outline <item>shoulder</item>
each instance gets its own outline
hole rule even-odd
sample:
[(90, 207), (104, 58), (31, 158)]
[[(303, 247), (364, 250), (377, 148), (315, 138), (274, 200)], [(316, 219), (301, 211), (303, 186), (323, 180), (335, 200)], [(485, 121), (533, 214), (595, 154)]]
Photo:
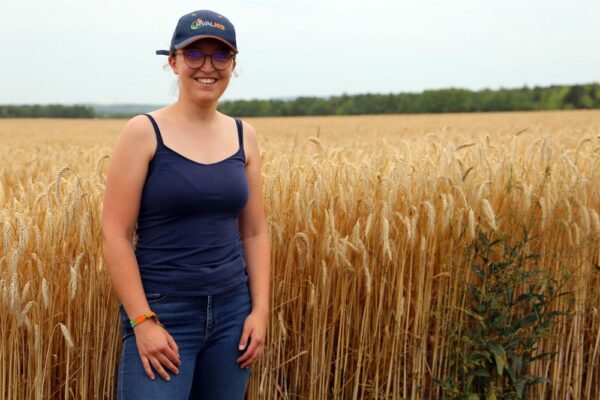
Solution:
[[(143, 114), (138, 114), (127, 121), (125, 126), (129, 129), (135, 132), (146, 131), (152, 129), (152, 125), (151, 121), (149, 117)], [(152, 113), (151, 115), (155, 118), (156, 114)]]
[(248, 136), (249, 139), (255, 142), (257, 141), (257, 137), (256, 132), (253, 126), (249, 123), (243, 120), (240, 121), (242, 121), (243, 131), (245, 136)]
[(245, 121), (238, 117), (242, 122), (243, 138), (243, 143), (247, 161), (247, 164), (251, 164), (254, 160), (259, 158), (260, 154), (259, 149), (257, 134), (255, 128), (249, 123)]
[(240, 120), (242, 123), (242, 129), (244, 137), (244, 138), (249, 137), (253, 138), (255, 141), (256, 135), (256, 134), (255, 130), (252, 125), (251, 125), (247, 122), (241, 118), (237, 117), (233, 117), (219, 112), (222, 116), (223, 117), (229, 120)]
[(134, 151), (141, 151), (146, 155), (148, 159), (152, 158), (156, 145), (156, 138), (154, 134), (154, 129), (150, 120), (147, 116), (141, 114), (133, 117), (128, 120), (123, 127), (121, 133), (119, 140), (123, 146)]
[(240, 119), (242, 122), (243, 135), (244, 139), (244, 144), (247, 144), (252, 147), (258, 147), (258, 143), (257, 134), (253, 126), (249, 123), (245, 121)]
[(147, 135), (147, 133), (152, 126), (150, 119), (146, 116), (141, 114), (133, 117), (128, 120), (123, 127), (122, 131), (122, 135), (141, 137)]

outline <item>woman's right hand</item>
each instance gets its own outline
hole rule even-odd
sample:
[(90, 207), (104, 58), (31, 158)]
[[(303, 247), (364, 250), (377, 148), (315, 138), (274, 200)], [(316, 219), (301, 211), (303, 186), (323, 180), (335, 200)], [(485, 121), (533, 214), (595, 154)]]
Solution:
[(163, 365), (176, 374), (180, 373), (178, 368), (181, 364), (178, 347), (173, 338), (166, 330), (154, 320), (150, 319), (140, 324), (134, 328), (138, 350), (144, 368), (150, 379), (156, 379), (151, 367), (151, 364), (162, 378), (169, 382), (170, 378)]

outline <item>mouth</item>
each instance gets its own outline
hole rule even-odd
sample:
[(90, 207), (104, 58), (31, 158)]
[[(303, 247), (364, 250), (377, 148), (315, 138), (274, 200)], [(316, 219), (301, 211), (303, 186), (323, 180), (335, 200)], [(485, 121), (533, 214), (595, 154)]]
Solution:
[(207, 87), (209, 87), (213, 85), (217, 82), (217, 79), (215, 78), (195, 78), (193, 79), (201, 85)]

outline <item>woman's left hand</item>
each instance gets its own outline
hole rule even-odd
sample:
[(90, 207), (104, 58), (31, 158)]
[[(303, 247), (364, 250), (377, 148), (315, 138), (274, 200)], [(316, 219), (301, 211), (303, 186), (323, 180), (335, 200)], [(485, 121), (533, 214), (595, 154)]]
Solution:
[[(268, 313), (260, 313), (256, 311), (252, 311), (246, 318), (244, 323), (242, 335), (239, 345), (239, 350), (246, 350), (236, 361), (239, 363), (241, 368), (248, 368), (259, 358), (263, 351), (265, 344), (265, 340), (268, 321)], [(249, 337), (251, 339), (248, 348), (247, 346)]]

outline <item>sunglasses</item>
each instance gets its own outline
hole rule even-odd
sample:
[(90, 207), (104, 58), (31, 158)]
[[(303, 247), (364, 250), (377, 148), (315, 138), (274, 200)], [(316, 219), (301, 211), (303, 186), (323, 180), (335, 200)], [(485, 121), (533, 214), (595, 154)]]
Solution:
[(188, 49), (175, 52), (172, 54), (182, 54), (185, 62), (189, 68), (197, 69), (203, 66), (207, 58), (210, 58), (214, 69), (221, 70), (227, 69), (236, 56), (224, 51), (218, 51), (212, 54), (203, 54), (200, 50), (192, 49)]

